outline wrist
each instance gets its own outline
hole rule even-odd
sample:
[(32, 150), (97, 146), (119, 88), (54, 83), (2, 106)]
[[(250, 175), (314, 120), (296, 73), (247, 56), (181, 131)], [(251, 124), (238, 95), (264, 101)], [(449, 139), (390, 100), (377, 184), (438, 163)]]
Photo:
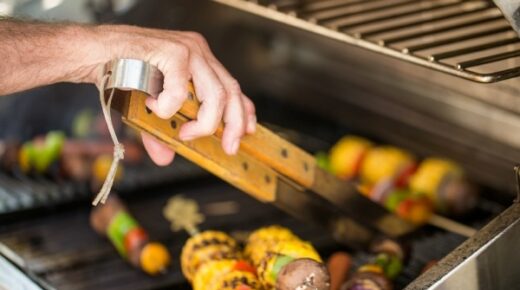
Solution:
[(106, 46), (95, 26), (71, 24), (60, 25), (57, 35), (57, 39), (55, 45), (60, 48), (61, 57), (55, 58), (63, 63), (57, 65), (64, 69), (60, 79), (55, 81), (65, 82), (82, 83), (96, 83), (98, 78), (99, 70), (102, 63), (106, 62), (107, 57)]
[[(123, 25), (98, 25), (96, 26), (87, 26), (81, 28), (88, 30), (85, 34), (88, 38), (89, 45), (84, 48), (84, 55), (88, 56), (85, 62), (85, 69), (79, 81), (97, 84), (102, 76), (102, 71), (105, 64), (110, 61), (117, 58), (138, 58), (141, 52), (138, 52), (139, 46), (133, 44), (136, 32), (134, 27)], [(79, 33), (81, 36), (83, 33)]]

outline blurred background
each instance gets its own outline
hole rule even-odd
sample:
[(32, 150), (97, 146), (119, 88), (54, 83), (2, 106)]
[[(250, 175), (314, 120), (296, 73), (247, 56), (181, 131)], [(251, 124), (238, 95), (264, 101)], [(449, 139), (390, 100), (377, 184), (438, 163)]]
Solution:
[[(473, 208), (465, 214), (452, 216), (457, 221), (478, 229), (505, 210), (515, 196), (515, 178), (511, 170), (520, 157), (520, 135), (513, 133), (520, 129), (520, 83), (517, 78), (485, 85), (442, 73), (302, 29), (296, 28), (211, 1), (180, 0), (0, 0), (0, 15), (44, 21), (127, 24), (166, 29), (198, 31), (206, 37), (215, 54), (239, 81), (244, 92), (256, 103), (259, 122), (314, 154), (321, 152), (330, 163), (329, 149), (344, 135), (357, 135), (379, 144), (389, 144), (409, 152), (415, 161), (433, 156), (453, 160), (465, 173), (465, 178), (479, 189), (480, 195)], [(125, 263), (107, 240), (96, 233), (89, 224), (90, 202), (95, 191), (91, 180), (107, 165), (96, 158), (99, 152), (111, 154), (110, 142), (100, 111), (97, 89), (92, 85), (76, 84), (57, 84), (0, 97), (0, 155), (3, 159), (0, 179), (0, 252), (46, 289), (191, 289), (180, 271), (179, 252), (188, 235), (181, 232), (173, 233), (161, 212), (168, 198), (181, 194), (197, 201), (206, 220), (200, 228), (224, 230), (238, 236), (263, 225), (282, 224), (313, 244), (324, 258), (338, 250), (350, 251), (355, 258), (353, 270), (371, 258), (369, 252), (336, 242), (332, 234), (312, 223), (298, 220), (270, 205), (255, 200), (221, 181), (179, 156), (171, 166), (160, 168), (154, 166), (144, 152), (136, 133), (117, 123), (118, 133), (133, 150), (114, 189), (153, 239), (162, 242), (172, 253), (173, 265), (164, 276), (151, 277)], [(427, 263), (441, 259), (464, 241), (466, 237), (427, 224), (415, 235), (406, 241), (410, 246), (410, 258), (400, 275), (394, 279), (395, 289), (403, 289), (417, 278)], [(65, 145), (89, 155), (86, 159), (74, 155), (43, 174), (25, 174), (14, 166), (7, 149), (38, 143), (51, 131), (65, 137)], [(435, 16), (442, 20), (463, 12), (469, 16), (492, 15), (491, 21), (509, 26), (490, 1), (454, 1), (443, 1), (451, 16)], [(475, 28), (449, 22), (452, 28), (435, 30), (435, 36), (428, 37), (427, 31), (437, 29), (436, 25), (412, 26), (420, 32), (417, 42), (437, 41), (455, 30), (475, 34)], [(271, 2), (303, 9), (304, 14), (286, 13), (291, 17), (301, 16), (310, 22), (326, 25), (328, 20), (312, 20), (312, 1), (255, 1), (274, 11)], [(432, 1), (389, 1), (371, 0), (389, 9), (418, 5), (430, 5)], [(418, 9), (400, 13), (427, 19), (434, 17)], [(350, 0), (322, 0), (334, 7), (353, 5)], [(519, 51), (517, 40), (499, 47), (508, 53)], [(370, 21), (391, 21), (402, 14), (391, 12), (397, 16)], [(518, 55), (507, 64), (518, 65)], [(360, 11), (374, 12), (375, 6)]]

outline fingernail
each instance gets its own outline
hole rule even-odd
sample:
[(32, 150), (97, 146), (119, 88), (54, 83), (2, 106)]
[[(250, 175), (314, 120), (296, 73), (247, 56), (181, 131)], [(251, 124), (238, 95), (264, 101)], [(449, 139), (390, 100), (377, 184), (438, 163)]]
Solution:
[(257, 119), (256, 116), (250, 116), (249, 119), (248, 125), (248, 129), (249, 133), (254, 133), (256, 130)]
[(231, 155), (235, 155), (238, 151), (240, 143), (239, 140), (235, 140), (232, 144), (230, 148), (229, 152)]
[(182, 141), (190, 141), (196, 138), (194, 137), (196, 136), (190, 135), (186, 135), (181, 133), (180, 132), (179, 137)]
[(150, 97), (148, 97), (147, 99), (146, 97), (145, 104), (149, 109), (153, 109), (154, 105), (154, 104), (156, 101), (156, 100)]

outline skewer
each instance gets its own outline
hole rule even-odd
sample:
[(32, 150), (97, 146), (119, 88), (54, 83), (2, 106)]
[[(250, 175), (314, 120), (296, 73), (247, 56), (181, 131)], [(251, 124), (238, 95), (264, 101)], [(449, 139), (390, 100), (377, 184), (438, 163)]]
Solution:
[[(294, 236), (289, 230), (274, 226), (260, 229), (254, 232), (248, 241), (249, 250), (245, 250), (247, 256), (252, 254), (252, 250), (261, 250), (256, 257), (262, 260), (257, 261), (250, 256), (252, 264), (241, 259), (242, 255), (240, 248), (235, 240), (225, 233), (216, 231), (200, 231), (196, 226), (204, 220), (204, 216), (199, 213), (199, 205), (193, 200), (187, 199), (181, 196), (175, 196), (170, 199), (163, 211), (164, 216), (171, 222), (172, 231), (186, 230), (192, 237), (186, 242), (181, 254), (181, 267), (185, 276), (192, 284), (194, 289), (207, 289), (208, 280), (223, 279), (215, 276), (217, 268), (221, 273), (217, 275), (246, 275), (244, 286), (250, 285), (249, 289), (261, 289), (260, 283), (269, 289), (287, 290), (292, 289), (328, 289), (329, 275), (325, 267), (321, 262), (319, 256), (312, 246), (300, 240), (295, 236), (276, 245), (277, 238), (272, 233), (282, 231), (291, 236)], [(255, 240), (257, 244), (252, 245), (251, 239)], [(274, 239), (264, 239), (266, 236)], [(263, 249), (263, 245), (268, 247)], [(252, 238), (256, 234), (256, 238)]]
[[(350, 180), (359, 179), (359, 191), (376, 203), (380, 204), (404, 219), (418, 225), (427, 224), (470, 238), (477, 230), (440, 215), (435, 214), (433, 210), (454, 214), (462, 214), (471, 210), (476, 202), (477, 194), (473, 186), (465, 180), (462, 168), (452, 161), (441, 158), (427, 158), (418, 163), (412, 155), (405, 150), (391, 146), (375, 146), (371, 141), (355, 136), (345, 136), (336, 143), (331, 149), (327, 160), (325, 155), (324, 167), (337, 175)], [(413, 192), (422, 193), (414, 196)]]
[(171, 256), (168, 250), (164, 244), (157, 242), (151, 241), (145, 228), (144, 229), (128, 210), (123, 202), (117, 196), (113, 195), (104, 206), (93, 209), (90, 215), (90, 224), (96, 233), (109, 239), (122, 258), (135, 267), (150, 275), (157, 275), (165, 272), (169, 266), (171, 261)]
[(428, 224), (432, 225), (450, 232), (452, 232), (468, 238), (474, 235), (478, 231), (471, 227), (455, 221), (451, 219), (435, 214), (433, 214), (428, 221)]
[(165, 218), (171, 222), (171, 230), (176, 231), (184, 230), (192, 236), (187, 241), (182, 250), (181, 257), (181, 267), (184, 275), (196, 290), (207, 289), (213, 286), (219, 285), (219, 289), (227, 288), (230, 284), (233, 289), (246, 289), (250, 290), (261, 289), (259, 280), (256, 274), (256, 269), (246, 261), (241, 259), (241, 254), (238, 245), (234, 239), (225, 233), (216, 231), (200, 231), (197, 225), (204, 221), (204, 217), (199, 211), (199, 206), (195, 200), (187, 199), (180, 195), (177, 195), (169, 200), (163, 211)]
[(202, 223), (205, 219), (204, 215), (199, 212), (199, 207), (198, 203), (194, 200), (185, 198), (181, 195), (176, 195), (168, 200), (168, 204), (164, 207), (163, 212), (164, 217), (171, 223), (171, 227), (172, 231), (176, 232), (184, 230), (192, 237), (200, 233), (198, 226), (198, 224)]

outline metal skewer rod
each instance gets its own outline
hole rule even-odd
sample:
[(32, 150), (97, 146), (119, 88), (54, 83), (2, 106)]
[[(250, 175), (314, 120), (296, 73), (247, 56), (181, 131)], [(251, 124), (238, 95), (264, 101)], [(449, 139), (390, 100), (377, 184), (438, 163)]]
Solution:
[(473, 236), (477, 231), (477, 230), (471, 227), (455, 221), (451, 219), (435, 214), (433, 214), (427, 223), (437, 227), (460, 235), (468, 238)]

